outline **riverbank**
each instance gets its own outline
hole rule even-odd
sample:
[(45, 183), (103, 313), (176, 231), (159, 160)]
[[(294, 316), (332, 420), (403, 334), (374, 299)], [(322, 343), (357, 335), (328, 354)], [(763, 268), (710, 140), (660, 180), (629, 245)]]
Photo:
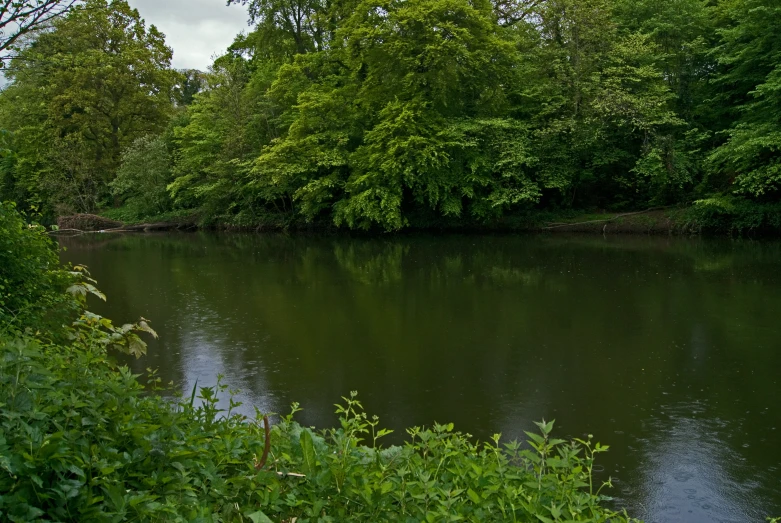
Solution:
[[(406, 231), (432, 231), (490, 233), (495, 232), (613, 234), (665, 235), (744, 236), (781, 237), (781, 204), (756, 204), (737, 199), (716, 199), (700, 200), (689, 206), (655, 208), (618, 212), (555, 211), (531, 210), (506, 216), (493, 222), (479, 222), (458, 218), (437, 218), (412, 216)], [(252, 222), (235, 222), (230, 220), (204, 221), (195, 211), (179, 210), (153, 216), (136, 217), (122, 208), (105, 210), (98, 215), (77, 215), (61, 217), (57, 221), (61, 231), (78, 233), (99, 231), (124, 232), (163, 230), (185, 230), (204, 229), (253, 232), (274, 231), (290, 231), (335, 233), (344, 230), (327, 221), (305, 222), (281, 215), (268, 215)], [(363, 234), (380, 234), (382, 231), (362, 230)]]
[(528, 445), (502, 441), (498, 435), (482, 443), (446, 424), (409, 428), (404, 445), (384, 447), (380, 439), (390, 432), (381, 428), (377, 418), (368, 416), (353, 392), (336, 405), (337, 428), (316, 430), (293, 421), (299, 405), (293, 404), (290, 415), (274, 416), (273, 428), (260, 410), (251, 418), (235, 413), (239, 405), (226, 385), (199, 387), (197, 381), (185, 397), (161, 388), (162, 380), (151, 370), (145, 387), (128, 367), (116, 364), (116, 354), (139, 357), (147, 350), (141, 336), (156, 335), (146, 320), (117, 327), (109, 320), (85, 310), (87, 293), (105, 300), (85, 271), (59, 267), (53, 243), (43, 227), (26, 225), (12, 207), (0, 204), (0, 385), (0, 469), (0, 519), (12, 521), (213, 521), (262, 523), (304, 521), (515, 521), (519, 520), (630, 521), (626, 515), (607, 508), (609, 483), (594, 480), (594, 456), (608, 450), (590, 437), (568, 441), (552, 438), (553, 422), (537, 423), (538, 431), (528, 433)]

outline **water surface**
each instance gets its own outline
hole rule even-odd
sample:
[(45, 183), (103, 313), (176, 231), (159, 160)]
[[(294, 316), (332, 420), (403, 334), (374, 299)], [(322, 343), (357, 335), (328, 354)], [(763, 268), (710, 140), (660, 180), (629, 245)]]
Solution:
[(781, 246), (774, 242), (688, 240), (684, 239), (517, 236), (415, 236), (378, 239), (310, 236), (157, 233), (146, 235), (99, 235), (63, 240), (65, 260), (87, 265), (110, 301), (92, 308), (120, 322), (148, 317), (161, 336), (142, 360), (129, 363), (139, 372), (150, 366), (183, 390), (214, 384), (219, 373), (245, 403), (265, 411), (286, 412), (293, 400), (302, 403), (301, 422), (322, 427), (334, 424), (333, 404), (351, 390), (358, 390), (365, 406), (401, 437), (404, 427), (454, 421), (457, 428), (484, 440), (497, 431), (510, 440), (533, 428), (533, 420), (555, 419), (557, 436), (581, 437), (589, 432), (612, 449), (601, 461), (603, 477), (614, 477), (616, 503), (650, 522), (758, 522), (781, 513)]

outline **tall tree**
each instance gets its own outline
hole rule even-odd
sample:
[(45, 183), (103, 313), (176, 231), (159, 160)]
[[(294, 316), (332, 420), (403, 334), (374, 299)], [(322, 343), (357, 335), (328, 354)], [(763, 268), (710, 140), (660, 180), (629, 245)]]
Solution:
[(164, 128), (172, 111), (172, 91), (178, 77), (170, 68), (172, 52), (165, 44), (164, 37), (154, 26), (146, 27), (137, 10), (131, 9), (125, 0), (87, 0), (54, 24), (53, 30), (41, 34), (12, 61), (7, 73), (12, 83), (0, 97), (0, 121), (4, 127), (15, 132), (18, 149), (17, 180), (28, 187), (35, 187), (59, 211), (93, 211), (107, 200), (109, 183), (114, 177), (123, 149), (140, 136), (158, 133)]
[(710, 156), (710, 166), (719, 176), (713, 185), (717, 188), (728, 189), (756, 198), (778, 200), (781, 187), (781, 6), (776, 0), (728, 0), (718, 7), (720, 44), (713, 52), (718, 61), (719, 70), (713, 82), (715, 88), (713, 102), (720, 116), (724, 141)]
[(235, 4), (247, 5), (250, 18), (248, 23), (256, 25), (256, 35), (261, 41), (261, 46), (272, 46), (277, 48), (277, 52), (286, 52), (292, 54), (301, 54), (323, 49), (330, 35), (328, 31), (328, 6), (325, 0), (228, 0), (228, 5)]

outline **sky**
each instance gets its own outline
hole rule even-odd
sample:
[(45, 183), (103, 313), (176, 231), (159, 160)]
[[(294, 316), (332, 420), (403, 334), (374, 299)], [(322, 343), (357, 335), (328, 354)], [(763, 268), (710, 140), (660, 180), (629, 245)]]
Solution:
[(247, 22), (248, 17), (246, 7), (236, 5), (226, 6), (226, 0), (128, 0), (129, 4), (138, 10), (147, 25), (154, 25), (166, 35), (166, 42), (174, 50), (172, 66), (177, 69), (195, 69), (206, 70), (215, 56), (223, 53), (232, 42), (237, 34), (248, 29)]

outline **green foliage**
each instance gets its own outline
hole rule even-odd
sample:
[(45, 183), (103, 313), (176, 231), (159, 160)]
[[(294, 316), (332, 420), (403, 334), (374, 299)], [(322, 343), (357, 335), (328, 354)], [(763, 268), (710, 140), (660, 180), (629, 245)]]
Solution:
[(250, 23), (258, 25), (254, 34), (257, 48), (272, 48), (264, 51), (272, 55), (281, 56), (290, 56), (296, 54), (302, 54), (324, 48), (332, 36), (332, 21), (325, 2), (318, 0), (228, 0), (228, 5), (234, 3), (248, 6)]
[(60, 213), (76, 211), (91, 212), (107, 202), (108, 184), (114, 177), (122, 150), (140, 136), (161, 131), (172, 111), (172, 90), (178, 74), (170, 69), (171, 50), (165, 45), (163, 35), (153, 26), (147, 28), (137, 12), (124, 1), (90, 0), (73, 8), (67, 16), (55, 22), (52, 30), (40, 33), (11, 63), (6, 73), (13, 83), (0, 94), (0, 119), (3, 127), (14, 132), (16, 144), (15, 184), (48, 204), (50, 210)]
[[(99, 210), (124, 203), (133, 220), (179, 209), (198, 216), (201, 223), (244, 227), (324, 225), (389, 231), (422, 226), (498, 226), (535, 212), (637, 210), (660, 205), (683, 205), (712, 196), (738, 195), (759, 206), (777, 202), (781, 184), (780, 9), (772, 0), (673, 0), (557, 0), (512, 2), (504, 0), (228, 0), (248, 7), (251, 31), (240, 35), (207, 72), (170, 70), (170, 50), (154, 26), (147, 28), (125, 1), (90, 0), (24, 46), (8, 71), (10, 82), (0, 99), (0, 197), (52, 214)], [(163, 135), (172, 170), (167, 173), (161, 144), (143, 150), (138, 138)], [(116, 181), (122, 153), (129, 155)]]
[(56, 245), (48, 236), (44, 227), (25, 223), (11, 202), (0, 202), (0, 332), (11, 329), (38, 328), (50, 328), (67, 319), (67, 315), (75, 313), (78, 303), (65, 291), (78, 282), (77, 274), (60, 269)]
[(123, 206), (121, 207), (111, 208), (107, 209), (101, 213), (103, 217), (130, 225), (152, 222), (169, 222), (180, 223), (187, 226), (193, 226), (196, 220), (192, 210), (186, 209), (176, 209), (157, 214), (151, 214), (139, 215), (136, 207)]
[(588, 441), (567, 442), (549, 437), (553, 423), (539, 424), (541, 433), (529, 433), (530, 448), (514, 443), (500, 445), (498, 434), (491, 443), (478, 444), (449, 425), (409, 429), (409, 441), (401, 447), (382, 448), (377, 441), (389, 432), (364, 413), (354, 393), (338, 406), (339, 426), (317, 433), (285, 416), (271, 430), (271, 451), (265, 468), (256, 470), (265, 439), (261, 425), (219, 408), (217, 397), (226, 387), (200, 388), (198, 406), (190, 399), (174, 402), (146, 393), (126, 367), (115, 369), (106, 360), (105, 348), (84, 331), (77, 331), (71, 344), (64, 346), (47, 345), (28, 338), (0, 338), (0, 470), (0, 515), (10, 521), (114, 521), (132, 519), (178, 521), (337, 521), (530, 521), (624, 521), (628, 518), (599, 506), (607, 499), (592, 483), (594, 456), (608, 448)]
[(192, 104), (196, 95), (206, 87), (207, 75), (201, 71), (193, 69), (180, 71), (180, 80), (174, 88), (174, 98), (178, 106), (187, 106)]
[(263, 111), (268, 103), (265, 92), (270, 80), (265, 69), (256, 71), (254, 78), (250, 78), (250, 65), (242, 59), (226, 56), (216, 64), (206, 79), (211, 88), (196, 96), (196, 102), (190, 107), (184, 120), (175, 122), (172, 130), (175, 162), (173, 182), (167, 187), (174, 203), (179, 208), (195, 209), (209, 221), (231, 222), (244, 216), (257, 223), (264, 212), (263, 204), (258, 202), (254, 191), (248, 185), (245, 178), (258, 149), (276, 134), (274, 121)]
[(714, 80), (719, 89), (718, 100), (722, 102), (730, 125), (721, 133), (728, 139), (712, 152), (709, 158), (711, 167), (722, 176), (729, 179), (735, 192), (766, 200), (770, 197), (777, 201), (777, 192), (781, 185), (781, 6), (771, 0), (742, 0), (724, 3), (722, 24), (719, 29), (720, 45), (715, 52), (722, 70)]
[(171, 159), (165, 141), (160, 137), (145, 136), (137, 139), (123, 152), (121, 165), (117, 171), (116, 177), (110, 184), (112, 194), (122, 199), (127, 206), (135, 211), (137, 216), (153, 216), (164, 212), (170, 209), (170, 199), (166, 189), (171, 177)]
[[(252, 35), (238, 41), (233, 51), (247, 53), (229, 58), (251, 78), (263, 78), (268, 88), (257, 106), (271, 131), (244, 153), (210, 158), (199, 152), (199, 169), (186, 167), (170, 187), (178, 195), (197, 195), (201, 211), (223, 221), (280, 212), (293, 220), (328, 221), (353, 228), (396, 230), (415, 224), (422, 215), (449, 220), (493, 222), (538, 206), (636, 206), (679, 201), (698, 182), (700, 156), (696, 150), (704, 135), (675, 113), (684, 79), (695, 68), (672, 51), (678, 43), (662, 36), (661, 21), (644, 7), (639, 11), (651, 20), (632, 26), (630, 6), (607, 0), (573, 0), (533, 3), (509, 16), (502, 6), (458, 0), (400, 2), (362, 1), (346, 12), (343, 5), (299, 4), (305, 34), (331, 34), (317, 45), (315, 36), (282, 62), (259, 50)], [(286, 17), (292, 3), (247, 2), (262, 39), (274, 38), (272, 25), (289, 36), (295, 32)], [(191, 144), (218, 144), (226, 135), (192, 120), (178, 133), (183, 139), (183, 163), (189, 161)], [(222, 110), (201, 97), (191, 114), (221, 120)], [(702, 16), (689, 23), (685, 41), (700, 41), (705, 30)], [(674, 65), (685, 68), (673, 82), (665, 69)], [(219, 178), (210, 173), (205, 184), (194, 172), (212, 173), (219, 169)], [(327, 31), (318, 13), (331, 13)]]
[(719, 233), (736, 234), (761, 234), (774, 232), (781, 229), (781, 202), (756, 203), (746, 199), (732, 196), (715, 196), (695, 201), (693, 206), (687, 211), (686, 221), (689, 229)]

